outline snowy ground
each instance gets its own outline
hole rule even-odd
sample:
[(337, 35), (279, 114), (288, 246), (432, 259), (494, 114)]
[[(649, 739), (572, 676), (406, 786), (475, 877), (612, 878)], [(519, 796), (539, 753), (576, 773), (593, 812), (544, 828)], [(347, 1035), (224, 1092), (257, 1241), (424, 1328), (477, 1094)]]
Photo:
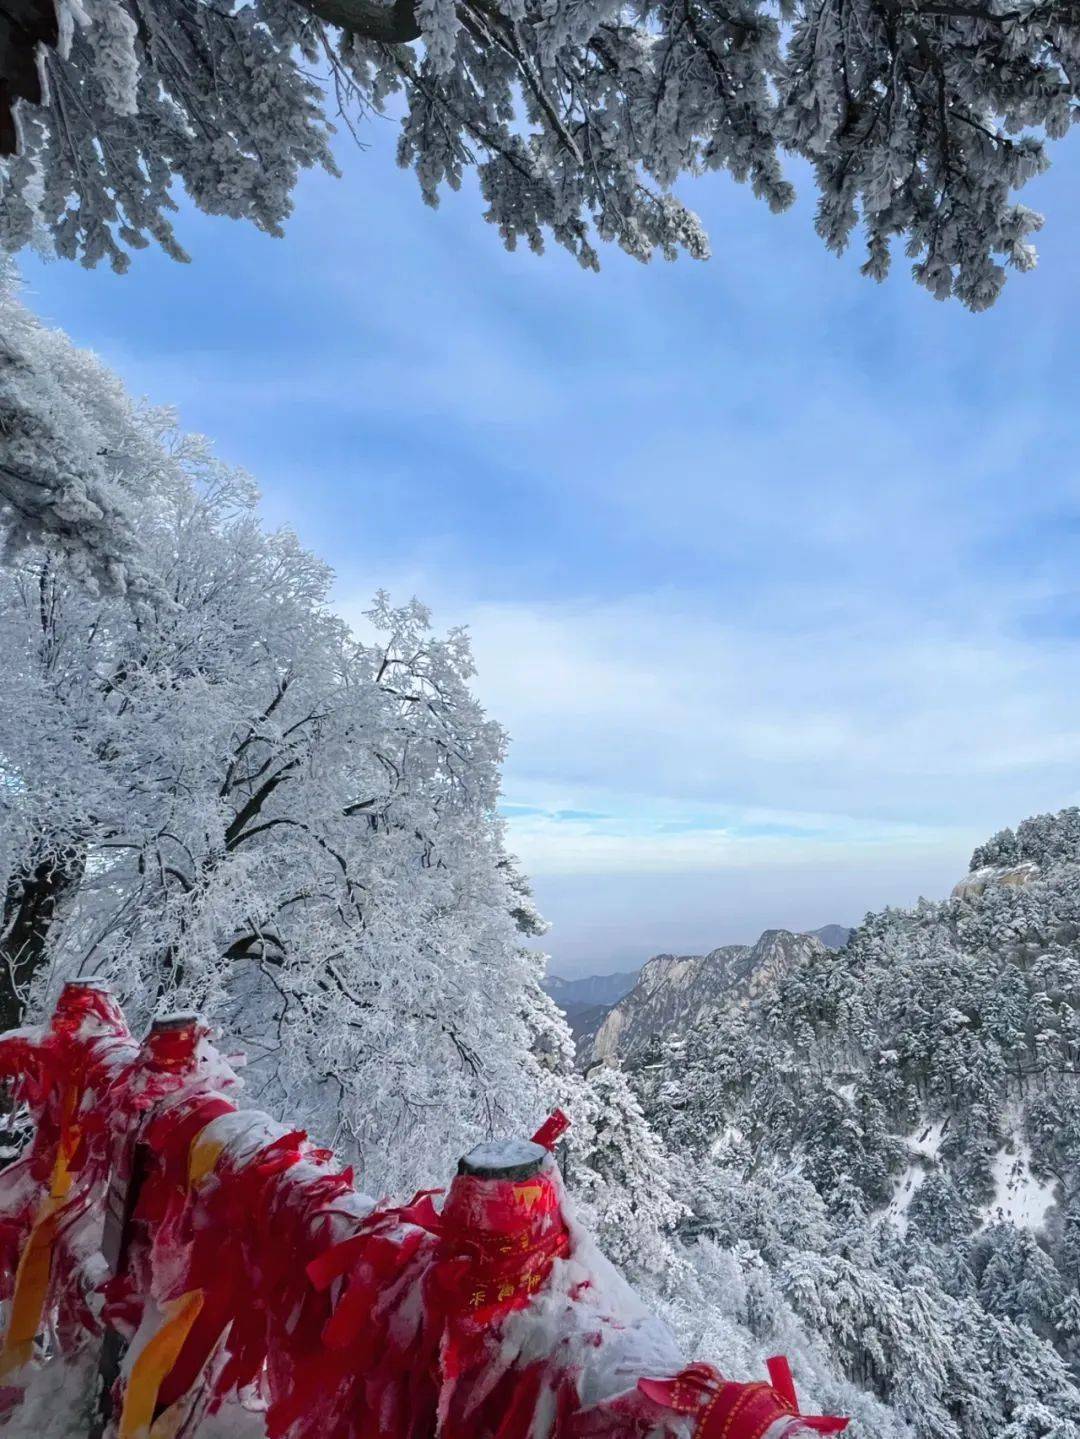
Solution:
[[(1056, 1200), (1054, 1185), (1035, 1176), (1031, 1170), (1031, 1150), (1021, 1139), (1014, 1139), (1000, 1149), (994, 1157), (992, 1169), (995, 1190), (992, 1200), (984, 1209), (981, 1226), (1003, 1221), (1035, 1232), (1040, 1230)], [(882, 1214), (904, 1234), (907, 1228), (907, 1214), (912, 1200), (935, 1163), (949, 1124), (948, 1119), (924, 1125), (906, 1138), (911, 1161), (896, 1183), (893, 1195)]]

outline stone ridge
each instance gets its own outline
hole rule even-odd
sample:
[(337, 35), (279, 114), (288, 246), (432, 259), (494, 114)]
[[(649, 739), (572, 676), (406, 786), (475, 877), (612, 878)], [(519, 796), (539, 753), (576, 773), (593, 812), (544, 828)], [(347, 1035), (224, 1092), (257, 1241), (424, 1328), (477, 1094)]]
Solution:
[(783, 930), (766, 930), (753, 945), (732, 945), (720, 947), (703, 956), (654, 955), (643, 967), (635, 987), (609, 1011), (593, 1039), (585, 1058), (590, 1062), (622, 1060), (658, 1033), (676, 1033), (691, 1026), (706, 1012), (750, 1004), (806, 955), (826, 950), (820, 939), (810, 934), (796, 934)]

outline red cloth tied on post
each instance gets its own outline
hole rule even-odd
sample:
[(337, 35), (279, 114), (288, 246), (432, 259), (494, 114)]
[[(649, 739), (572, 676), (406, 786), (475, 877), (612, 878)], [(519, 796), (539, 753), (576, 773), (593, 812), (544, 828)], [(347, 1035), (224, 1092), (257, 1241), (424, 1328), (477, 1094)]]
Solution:
[(188, 1153), (192, 1139), (216, 1116), (236, 1107), (217, 1090), (221, 1078), (215, 1067), (199, 1066), (199, 1052), (208, 1032), (193, 1016), (156, 1022), (113, 1100), (117, 1123), (122, 1123), (130, 1136), (127, 1160), (133, 1171), (127, 1178), (134, 1186), (133, 1202), (127, 1220), (122, 1265), (105, 1286), (105, 1319), (122, 1333), (131, 1334), (140, 1323), (147, 1301), (160, 1298), (161, 1284), (157, 1275), (174, 1243), (175, 1229), (186, 1198), (188, 1183)]
[[(321, 1335), (327, 1355), (309, 1354), (288, 1395), (271, 1404), (268, 1429), (272, 1439), (378, 1435), (387, 1439), (454, 1439), (485, 1435), (522, 1439), (534, 1426), (545, 1365), (534, 1360), (518, 1367), (497, 1362), (506, 1317), (528, 1306), (547, 1280), (555, 1261), (569, 1253), (570, 1237), (563, 1213), (557, 1173), (545, 1150), (534, 1144), (517, 1147), (521, 1172), (502, 1177), (482, 1171), (484, 1160), (504, 1161), (507, 1153), (474, 1151), (454, 1181), (440, 1212), (433, 1202), (434, 1192), (422, 1192), (405, 1207), (375, 1210), (350, 1237), (320, 1255), (306, 1268), (313, 1285), (333, 1303)], [(339, 1416), (338, 1427), (327, 1429), (328, 1407)]]
[(95, 1101), (138, 1052), (113, 995), (99, 985), (76, 981), (65, 984), (48, 1026), (11, 1031), (0, 1038), (0, 1082), (8, 1085), (15, 1100), (26, 1104), (35, 1128), (28, 1148), (18, 1161), (3, 1172), (6, 1177), (15, 1169), (28, 1169), (34, 1180), (43, 1185), (49, 1181), (62, 1145), (69, 1168), (82, 1170), (91, 1157), (102, 1167), (108, 1158), (98, 1147), (91, 1152), (85, 1141), (100, 1138), (105, 1130), (86, 1101), (92, 1092)]
[(839, 1433), (848, 1426), (848, 1419), (835, 1416), (807, 1416), (800, 1414), (790, 1367), (785, 1356), (773, 1356), (766, 1361), (770, 1382), (740, 1383), (723, 1379), (712, 1366), (705, 1364), (692, 1365), (671, 1380), (640, 1379), (637, 1389), (654, 1402), (690, 1416), (694, 1422), (693, 1439), (761, 1439), (770, 1432), (781, 1435), (789, 1432), (814, 1431), (825, 1434)]
[[(149, 1163), (132, 1224), (135, 1253), (125, 1281), (153, 1301), (166, 1318), (135, 1359), (125, 1394), (118, 1439), (128, 1439), (182, 1422), (187, 1433), (195, 1417), (255, 1384), (272, 1400), (275, 1393), (301, 1398), (302, 1412), (316, 1416), (328, 1371), (342, 1361), (336, 1355), (328, 1362), (321, 1332), (333, 1308), (313, 1290), (304, 1268), (306, 1260), (325, 1249), (341, 1233), (335, 1204), (365, 1213), (371, 1206), (353, 1192), (351, 1171), (331, 1169), (332, 1154), (309, 1144), (303, 1131), (288, 1131), (264, 1114), (239, 1111), (219, 1093), (202, 1092), (191, 1073), (183, 1089), (153, 1111), (143, 1134)], [(303, 1359), (319, 1360), (316, 1384), (304, 1386)]]
[[(173, 1229), (171, 1272), (163, 1253), (158, 1266), (173, 1277), (162, 1298), (174, 1300), (194, 1291), (202, 1296), (201, 1309), (174, 1364), (161, 1385), (157, 1402), (162, 1410), (179, 1401), (194, 1388), (216, 1351), (219, 1357), (215, 1372), (206, 1375), (208, 1406), (215, 1409), (225, 1395), (256, 1381), (266, 1361), (270, 1329), (269, 1316), (276, 1304), (287, 1303), (287, 1271), (303, 1261), (292, 1226), (272, 1223), (272, 1215), (281, 1220), (280, 1206), (273, 1205), (276, 1185), (303, 1165), (310, 1147), (302, 1130), (275, 1135), (272, 1122), (261, 1116), (270, 1132), (256, 1152), (237, 1163), (219, 1136), (223, 1129), (214, 1122), (232, 1115), (223, 1111), (203, 1126), (188, 1146), (189, 1193)], [(321, 1172), (313, 1184), (296, 1185), (294, 1199), (302, 1213), (312, 1213), (319, 1189), (328, 1190)], [(349, 1187), (335, 1175), (334, 1194)]]
[(10, 1083), (17, 1099), (27, 1104), (36, 1127), (26, 1153), (4, 1171), (0, 1184), (0, 1265), (3, 1271), (3, 1294), (12, 1300), (0, 1355), (0, 1375), (15, 1375), (33, 1355), (35, 1336), (48, 1324), (63, 1354), (71, 1352), (100, 1329), (88, 1299), (93, 1283), (86, 1266), (93, 1252), (84, 1233), (87, 1216), (102, 1195), (110, 1160), (111, 1135), (100, 1111), (100, 1096), (118, 1081), (136, 1052), (117, 1004), (109, 992), (98, 984), (76, 981), (65, 985), (49, 1025), (41, 1030), (18, 1030), (0, 1039), (0, 1079)]
[[(786, 1364), (771, 1360), (771, 1385), (727, 1382), (711, 1366), (683, 1366), (667, 1328), (644, 1311), (606, 1261), (572, 1230), (557, 1169), (547, 1153), (527, 1145), (480, 1146), (463, 1163), (440, 1210), (427, 1192), (400, 1208), (375, 1210), (352, 1234), (308, 1263), (307, 1274), (327, 1309), (307, 1312), (305, 1352), (293, 1342), (291, 1369), (279, 1365), (271, 1342), (269, 1436), (276, 1439), (528, 1439), (778, 1439), (799, 1429), (838, 1432), (846, 1420), (800, 1417)], [(319, 1347), (312, 1347), (310, 1316), (326, 1311)], [(672, 1378), (641, 1379), (655, 1363)]]
[(455, 1177), (438, 1222), (440, 1236), (439, 1261), (467, 1280), (464, 1288), (456, 1282), (445, 1312), (459, 1316), (468, 1313), (478, 1324), (526, 1304), (548, 1277), (553, 1261), (569, 1253), (569, 1233), (562, 1212), (560, 1194), (549, 1170), (516, 1180), (496, 1180), (461, 1174)]
[(497, 1434), (500, 1439), (525, 1439), (534, 1427), (542, 1393), (557, 1394), (567, 1377), (540, 1359), (506, 1365), (499, 1359), (509, 1315), (526, 1308), (547, 1282), (556, 1261), (569, 1255), (571, 1244), (557, 1168), (535, 1139), (527, 1146), (491, 1151), (484, 1145), (463, 1160), (443, 1207), (436, 1263), (428, 1283), (429, 1302), (442, 1321), (439, 1430), (444, 1439), (466, 1439), (475, 1434)]
[[(193, 1187), (192, 1155), (200, 1137), (214, 1120), (237, 1111), (233, 1099), (221, 1091), (234, 1085), (236, 1077), (207, 1042), (208, 1031), (195, 1016), (176, 1016), (156, 1021), (132, 1072), (123, 1104), (131, 1122), (141, 1114), (132, 1154), (131, 1193), (121, 1263), (106, 1287), (105, 1319), (120, 1333), (132, 1336), (141, 1324), (145, 1326), (123, 1387), (118, 1433), (121, 1439), (147, 1434), (159, 1413), (177, 1399), (202, 1396), (201, 1372), (231, 1314), (219, 1318), (191, 1271), (192, 1239), (187, 1227)], [(150, 1305), (160, 1317), (148, 1330), (143, 1323)], [(215, 1237), (219, 1246), (228, 1239), (220, 1231)]]
[[(14, 1073), (39, 1125), (4, 1217), (31, 1230), (43, 1216), (49, 1220), (46, 1275), (52, 1317), (70, 1312), (72, 1331), (89, 1332), (93, 1317), (75, 1314), (77, 1250), (66, 1263), (57, 1216), (84, 1215), (99, 1201), (123, 1231), (104, 1312), (118, 1332), (138, 1336), (124, 1369), (118, 1439), (196, 1432), (202, 1414), (251, 1387), (259, 1391), (269, 1439), (738, 1439), (782, 1439), (798, 1430), (838, 1433), (845, 1419), (800, 1416), (787, 1361), (769, 1360), (770, 1383), (737, 1384), (707, 1365), (685, 1366), (666, 1326), (649, 1313), (572, 1219), (551, 1152), (568, 1123), (557, 1111), (530, 1141), (482, 1145), (463, 1160), (442, 1206), (430, 1190), (401, 1207), (376, 1207), (353, 1190), (351, 1172), (335, 1168), (332, 1155), (264, 1115), (237, 1110), (230, 1091), (235, 1079), (192, 1016), (159, 1023), (137, 1056), (113, 1002), (102, 992), (66, 993), (52, 1025), (43, 1034), (19, 1033), (0, 1043), (0, 1076)], [(49, 1209), (34, 1212), (46, 1186)], [(101, 1201), (111, 1167), (110, 1205)]]

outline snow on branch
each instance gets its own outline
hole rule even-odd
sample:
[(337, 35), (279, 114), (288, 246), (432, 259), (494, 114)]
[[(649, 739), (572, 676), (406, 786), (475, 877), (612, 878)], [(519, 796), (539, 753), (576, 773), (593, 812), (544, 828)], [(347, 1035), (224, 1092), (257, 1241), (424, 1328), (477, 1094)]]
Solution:
[(1048, 165), (1047, 144), (1064, 136), (1076, 115), (1080, 82), (1080, 16), (1069, 2), (924, 0), (649, 0), (631, 10), (604, 0), (267, 0), (240, 7), (199, 0), (81, 0), (64, 49), (30, 27), (19, 44), (34, 48), (48, 83), (43, 94), (17, 88), (18, 151), (0, 169), (0, 243), (11, 251), (45, 237), (61, 256), (126, 268), (131, 250), (155, 242), (184, 259), (169, 217), (176, 180), (206, 212), (247, 219), (279, 235), (301, 170), (318, 165), (333, 171), (328, 100), (351, 128), (356, 113), (402, 111), (397, 158), (414, 170), (427, 202), (474, 173), (490, 220), (511, 248), (522, 241), (539, 251), (550, 236), (589, 268), (598, 265), (599, 241), (615, 243), (636, 258), (708, 255), (708, 237), (674, 189), (686, 177), (723, 169), (779, 211), (795, 194), (781, 167), (785, 152), (810, 162), (819, 196), (816, 229), (828, 247), (839, 252), (860, 228), (866, 243), (865, 275), (883, 278), (898, 247), (911, 259), (914, 278), (939, 299), (954, 295), (974, 310), (993, 304), (1009, 268), (1031, 269), (1040, 217), (1015, 199), (1016, 191)]
[[(26, 546), (44, 541), (62, 553), (70, 572), (93, 590), (144, 594), (152, 583), (143, 563), (129, 504), (130, 488), (161, 462), (152, 438), (117, 383), (87, 353), (77, 351), (61, 333), (46, 330), (17, 302), (10, 270), (0, 266), (0, 520), (6, 528), (5, 543), (9, 559)], [(116, 445), (122, 432), (131, 444)]]

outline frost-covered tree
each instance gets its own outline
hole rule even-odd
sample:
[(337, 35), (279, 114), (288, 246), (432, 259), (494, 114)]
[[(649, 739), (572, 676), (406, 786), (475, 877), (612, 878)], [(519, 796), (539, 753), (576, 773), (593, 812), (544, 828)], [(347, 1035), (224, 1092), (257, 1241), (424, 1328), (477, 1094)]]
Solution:
[[(867, 1393), (888, 1406), (888, 1423), (879, 1412), (865, 1432), (898, 1432), (921, 1439), (992, 1439), (1039, 1405), (1056, 1414), (1063, 1436), (1080, 1437), (1080, 1393), (1057, 1353), (1024, 1324), (1004, 1315), (988, 1314), (967, 1286), (950, 1286), (941, 1254), (920, 1237), (909, 1245), (878, 1219), (869, 1221), (821, 1196), (788, 1157), (755, 1158), (744, 1148), (741, 1160), (700, 1158), (684, 1174), (697, 1242), (686, 1250), (693, 1273), (679, 1282), (694, 1296), (694, 1271), (729, 1275), (711, 1302), (726, 1317), (735, 1314), (751, 1333), (779, 1346), (778, 1322), (788, 1313), (834, 1373), (858, 1388), (863, 1398), (844, 1411), (866, 1414)], [(706, 1307), (697, 1319), (704, 1326), (716, 1324), (718, 1317)], [(670, 1301), (677, 1313), (683, 1301), (679, 1295)], [(795, 1353), (806, 1340), (796, 1337)]]
[(999, 1223), (990, 1227), (980, 1238), (975, 1257), (980, 1302), (988, 1312), (1024, 1323), (1037, 1332), (1051, 1336), (1058, 1325), (1065, 1298), (1065, 1281), (1052, 1260), (1030, 1231)]
[(118, 381), (91, 354), (77, 349), (63, 333), (43, 327), (19, 301), (13, 268), (0, 257), (0, 517), (8, 556), (43, 536), (62, 554), (68, 572), (92, 589), (129, 590), (137, 597), (154, 583), (141, 562), (129, 501), (130, 495), (153, 485), (163, 462), (156, 421), (138, 412)]
[[(471, 657), (462, 631), (439, 638), (418, 602), (396, 607), (379, 595), (368, 617), (374, 639), (361, 643), (326, 604), (330, 572), (289, 534), (261, 528), (251, 481), (217, 462), (204, 440), (181, 434), (170, 416), (136, 407), (84, 356), (78, 386), (71, 386), (72, 350), (43, 347), (36, 378), (95, 423), (94, 440), (122, 472), (136, 463), (143, 482), (124, 495), (148, 584), (137, 594), (94, 590), (49, 525), (22, 540), (0, 578), (0, 662), (6, 679), (0, 717), (1, 996), (5, 1023), (46, 1002), (58, 978), (78, 972), (110, 976), (136, 1020), (165, 1009), (201, 1009), (248, 1052), (252, 1098), (277, 1111), (302, 1112), (330, 1139), (359, 1151), (370, 1184), (396, 1188), (438, 1175), (480, 1134), (531, 1129), (547, 1104), (548, 1071), (533, 1049), (561, 1058), (567, 1037), (538, 987), (541, 960), (522, 946), (522, 931), (539, 927), (524, 883), (505, 852), (496, 806), (504, 737), (470, 694)], [(34, 462), (46, 473), (49, 452), (42, 446)]]
[[(829, 1337), (805, 1322), (790, 1303), (773, 1268), (752, 1245), (742, 1242), (720, 1245), (705, 1237), (685, 1250), (685, 1260), (671, 1293), (658, 1300), (661, 1311), (680, 1335), (687, 1353), (722, 1355), (727, 1373), (749, 1379), (762, 1375), (765, 1357), (780, 1351), (790, 1358), (803, 1408), (851, 1416), (851, 1439), (912, 1439), (913, 1431), (899, 1414), (845, 1376), (842, 1357), (830, 1346)], [(756, 1185), (743, 1184), (745, 1202), (754, 1205)]]
[(671, 1239), (677, 1225), (688, 1213), (676, 1195), (677, 1163), (645, 1119), (640, 1105), (621, 1070), (601, 1064), (592, 1070), (576, 1096), (568, 1165), (570, 1182), (611, 1258), (634, 1274), (663, 1274), (677, 1263)]
[(1063, 859), (1075, 859), (1080, 850), (1080, 808), (1073, 806), (1053, 814), (1046, 814), (1030, 817), (1019, 824), (1015, 832), (1010, 827), (1000, 831), (975, 851), (971, 861), (973, 871), (985, 866), (1006, 866), (1028, 861), (1042, 865)]
[[(475, 170), (486, 213), (510, 247), (522, 239), (538, 250), (549, 233), (587, 266), (597, 265), (597, 240), (614, 241), (635, 257), (708, 252), (699, 220), (672, 192), (681, 178), (720, 169), (745, 182), (775, 210), (789, 205), (794, 192), (780, 165), (785, 151), (810, 161), (820, 198), (815, 226), (828, 247), (840, 251), (860, 225), (868, 245), (864, 273), (884, 276), (894, 239), (912, 260), (915, 278), (940, 299), (954, 293), (976, 310), (994, 302), (1008, 265), (1027, 270), (1035, 261), (1030, 237), (1041, 219), (1014, 199), (1015, 190), (1046, 166), (1046, 141), (1064, 135), (1076, 110), (1080, 70), (1080, 27), (1075, 8), (1058, 0), (854, 0), (649, 0), (631, 7), (602, 0), (271, 0), (242, 4), (189, 0), (58, 0), (59, 24), (50, 23), (49, 0), (18, 6), (1, 62), (0, 94), (17, 97), (18, 147), (2, 169), (0, 239), (9, 249), (42, 240), (63, 255), (125, 267), (129, 251), (155, 241), (176, 257), (183, 254), (169, 219), (174, 181), (210, 213), (242, 217), (278, 234), (302, 168), (332, 167), (329, 114), (386, 111), (400, 119), (398, 159), (415, 171), (428, 202)], [(41, 101), (31, 57), (38, 46), (46, 79)]]

